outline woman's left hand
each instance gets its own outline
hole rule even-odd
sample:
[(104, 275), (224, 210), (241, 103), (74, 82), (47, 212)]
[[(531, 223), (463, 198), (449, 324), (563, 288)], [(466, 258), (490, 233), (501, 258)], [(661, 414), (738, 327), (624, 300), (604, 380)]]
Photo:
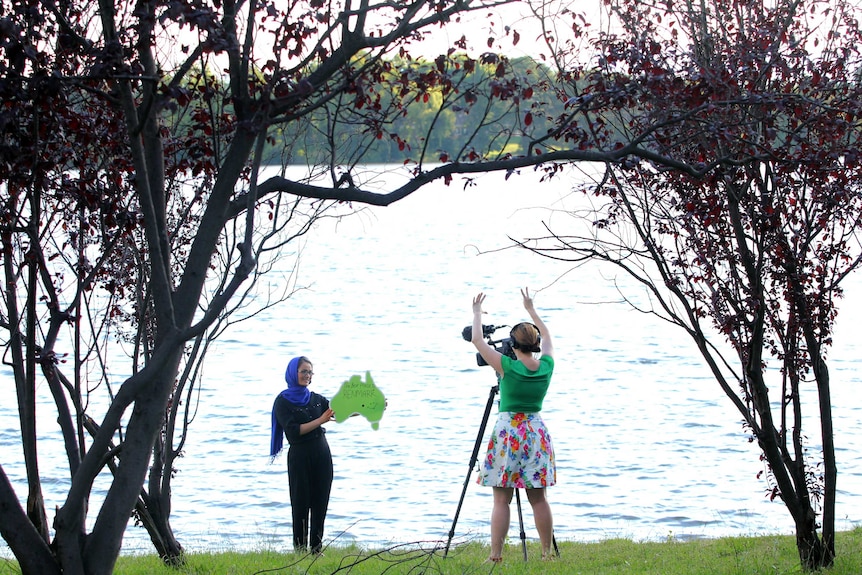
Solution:
[(474, 314), (477, 313), (482, 314), (482, 305), (486, 297), (484, 293), (480, 292), (477, 296), (474, 297), (472, 306)]
[(320, 417), (320, 423), (323, 424), (328, 422), (334, 419), (335, 415), (334, 411), (330, 408), (329, 407)]

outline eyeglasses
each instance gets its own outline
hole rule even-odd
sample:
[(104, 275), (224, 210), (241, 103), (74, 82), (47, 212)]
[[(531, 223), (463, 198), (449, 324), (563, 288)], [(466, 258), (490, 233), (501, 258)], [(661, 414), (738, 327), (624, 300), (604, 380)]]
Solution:
[(308, 375), (310, 376), (314, 374), (315, 373), (311, 370), (305, 369), (304, 370), (300, 370), (299, 373), (303, 375)]

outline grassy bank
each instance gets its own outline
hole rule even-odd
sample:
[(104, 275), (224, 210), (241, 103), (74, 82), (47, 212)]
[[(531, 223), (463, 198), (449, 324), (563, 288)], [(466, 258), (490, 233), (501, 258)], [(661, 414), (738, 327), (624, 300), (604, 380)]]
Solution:
[[(487, 546), (477, 543), (451, 546), (447, 557), (433, 543), (417, 543), (377, 550), (354, 548), (327, 548), (322, 556), (306, 556), (269, 550), (245, 553), (189, 553), (185, 567), (168, 569), (154, 556), (122, 557), (115, 571), (116, 575), (213, 575), (298, 574), (321, 575), (348, 573), (352, 575), (409, 574), (460, 575), (478, 573), (557, 575), (787, 575), (804, 573), (799, 564), (794, 538), (786, 535), (685, 541), (637, 542), (626, 540), (611, 540), (595, 543), (559, 542), (560, 557), (553, 561), (541, 561), (538, 543), (528, 542), (528, 561), (524, 563), (520, 543), (515, 539), (505, 550), (503, 563), (499, 565), (484, 563), (488, 553)], [(828, 575), (859, 575), (862, 571), (862, 529), (838, 534), (836, 545), (838, 559)]]
[[(542, 561), (537, 543), (529, 542), (527, 548), (528, 562), (524, 562), (520, 543), (516, 540), (506, 547), (502, 565), (486, 563), (488, 548), (480, 543), (453, 545), (445, 558), (439, 542), (412, 543), (377, 550), (354, 547), (330, 547), (320, 557), (267, 550), (251, 552), (189, 553), (184, 566), (176, 569), (167, 568), (157, 557), (150, 555), (120, 557), (114, 575), (241, 575), (288, 574), (331, 575), (338, 573), (354, 575), (459, 575), (487, 573), (529, 575), (804, 575), (797, 558), (794, 538), (786, 536), (760, 536), (685, 541), (637, 542), (626, 540), (611, 540), (595, 543), (559, 542), (560, 557), (552, 561)], [(838, 557), (833, 568), (825, 572), (829, 575), (859, 575), (862, 571), (862, 528), (838, 534), (836, 546)], [(0, 575), (20, 573), (13, 562), (0, 563)]]

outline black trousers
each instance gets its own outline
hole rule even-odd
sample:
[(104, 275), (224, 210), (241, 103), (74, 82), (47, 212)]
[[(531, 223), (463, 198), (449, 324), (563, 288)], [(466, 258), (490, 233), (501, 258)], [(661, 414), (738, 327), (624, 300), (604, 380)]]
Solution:
[(288, 451), (288, 469), (289, 487), (292, 511), (294, 548), (299, 549), (307, 549), (310, 541), (311, 551), (316, 553), (321, 551), (325, 524), (333, 477), (333, 467), (330, 449), (325, 438), (322, 434), (319, 438), (307, 443), (291, 445)]

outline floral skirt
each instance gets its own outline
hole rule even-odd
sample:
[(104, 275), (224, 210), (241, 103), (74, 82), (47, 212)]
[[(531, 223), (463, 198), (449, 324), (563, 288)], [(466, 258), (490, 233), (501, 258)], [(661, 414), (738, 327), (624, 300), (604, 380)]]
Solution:
[(554, 453), (550, 435), (539, 413), (528, 413), (500, 412), (488, 445), (487, 456), (479, 464), (478, 484), (485, 486), (534, 489), (552, 486), (556, 481), (556, 470)]

